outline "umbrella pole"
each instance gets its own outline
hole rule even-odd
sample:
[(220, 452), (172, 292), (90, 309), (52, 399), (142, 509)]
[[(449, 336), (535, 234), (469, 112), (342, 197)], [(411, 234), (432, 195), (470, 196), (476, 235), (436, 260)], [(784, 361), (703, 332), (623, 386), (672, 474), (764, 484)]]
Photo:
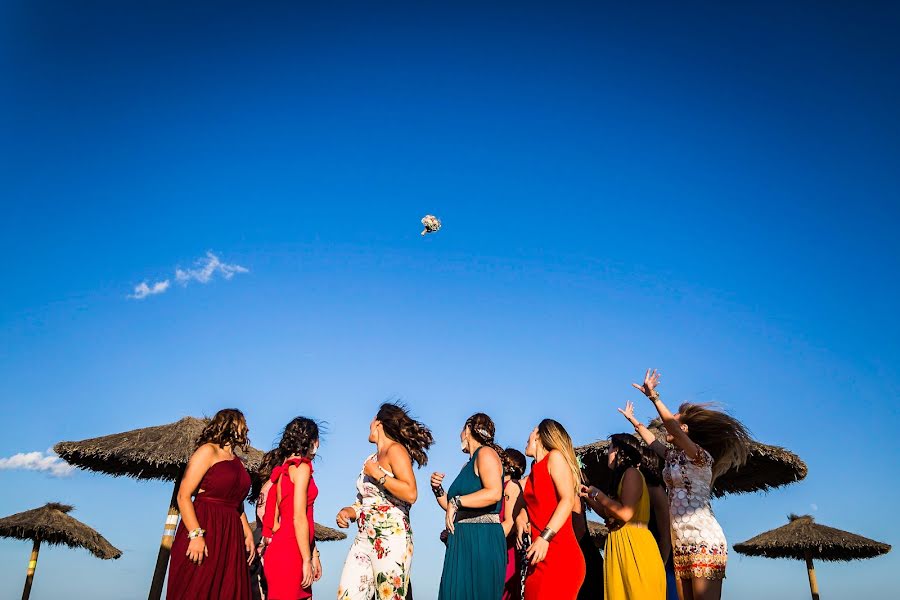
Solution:
[(807, 568), (812, 600), (819, 600), (819, 594), (815, 571), (810, 551), (806, 551), (805, 557)]
[(28, 565), (25, 585), (23, 591), (22, 600), (29, 600), (32, 584), (40, 547), (40, 539), (35, 539), (33, 543), (33, 547)]
[(177, 504), (177, 496), (180, 484), (181, 478), (180, 475), (175, 482), (173, 491), (166, 519), (150, 590), (148, 600), (160, 600), (169, 560), (170, 553), (179, 518), (179, 510)]

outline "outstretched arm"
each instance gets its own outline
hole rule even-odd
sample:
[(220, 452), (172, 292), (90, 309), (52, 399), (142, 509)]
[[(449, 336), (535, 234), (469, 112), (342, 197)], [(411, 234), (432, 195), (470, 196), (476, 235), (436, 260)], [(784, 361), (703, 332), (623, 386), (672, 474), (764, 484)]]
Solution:
[(689, 459), (694, 460), (699, 454), (699, 448), (689, 437), (669, 409), (662, 402), (656, 389), (659, 382), (659, 374), (657, 370), (648, 369), (642, 385), (634, 383), (632, 385), (647, 396), (653, 403), (657, 410), (667, 431), (672, 437), (675, 445), (685, 452)]
[(661, 457), (665, 457), (666, 448), (656, 438), (654, 434), (642, 423), (634, 417), (634, 406), (632, 402), (628, 401), (624, 409), (619, 408), (617, 409), (632, 425), (638, 434), (651, 450)]

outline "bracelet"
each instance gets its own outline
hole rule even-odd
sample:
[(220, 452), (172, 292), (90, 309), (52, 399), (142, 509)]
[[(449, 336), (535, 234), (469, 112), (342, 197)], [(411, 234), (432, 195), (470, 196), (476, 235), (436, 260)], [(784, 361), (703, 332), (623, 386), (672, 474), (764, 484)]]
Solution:
[(548, 527), (546, 527), (539, 536), (545, 540), (545, 541), (549, 542), (555, 537), (556, 533), (555, 531)]
[(436, 487), (432, 487), (432, 491), (436, 498), (438, 498), (442, 497), (446, 495), (446, 491), (444, 489), (441, 484), (441, 486)]
[(600, 490), (595, 490), (588, 494), (588, 498), (593, 500), (597, 499), (600, 493)]
[(460, 496), (458, 495), (450, 499), (449, 502), (456, 510), (459, 510), (462, 506), (460, 500)]
[(657, 402), (660, 400), (660, 396), (658, 392), (654, 389), (655, 390), (651, 390), (650, 395), (649, 393), (648, 397), (651, 401), (652, 402)]
[(197, 529), (193, 530), (188, 533), (188, 538), (191, 539), (200, 538), (204, 537), (205, 531), (204, 529), (198, 527)]

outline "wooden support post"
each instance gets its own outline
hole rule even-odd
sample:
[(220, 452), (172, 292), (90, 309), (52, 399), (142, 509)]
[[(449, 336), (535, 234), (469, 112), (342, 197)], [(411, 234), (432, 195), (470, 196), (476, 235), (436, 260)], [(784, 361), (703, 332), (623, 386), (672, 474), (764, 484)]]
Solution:
[(177, 504), (177, 496), (181, 480), (180, 475), (175, 482), (165, 523), (164, 528), (152, 581), (149, 593), (148, 600), (160, 600), (168, 566), (171, 549), (178, 523), (179, 515), (179, 510)]
[(819, 594), (815, 571), (813, 561), (811, 556), (811, 552), (807, 551), (805, 557), (807, 568), (812, 600), (819, 600)]
[(27, 569), (26, 580), (22, 596), (22, 600), (29, 600), (35, 570), (39, 554), (40, 546), (40, 540), (36, 538), (33, 542), (33, 547)]

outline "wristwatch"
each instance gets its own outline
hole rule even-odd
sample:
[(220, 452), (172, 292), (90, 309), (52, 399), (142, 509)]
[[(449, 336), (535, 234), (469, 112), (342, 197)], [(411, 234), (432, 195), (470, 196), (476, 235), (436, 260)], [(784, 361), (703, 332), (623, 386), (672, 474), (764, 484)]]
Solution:
[(387, 477), (386, 473), (385, 475), (382, 475), (382, 476), (378, 481), (379, 486), (384, 487)]

